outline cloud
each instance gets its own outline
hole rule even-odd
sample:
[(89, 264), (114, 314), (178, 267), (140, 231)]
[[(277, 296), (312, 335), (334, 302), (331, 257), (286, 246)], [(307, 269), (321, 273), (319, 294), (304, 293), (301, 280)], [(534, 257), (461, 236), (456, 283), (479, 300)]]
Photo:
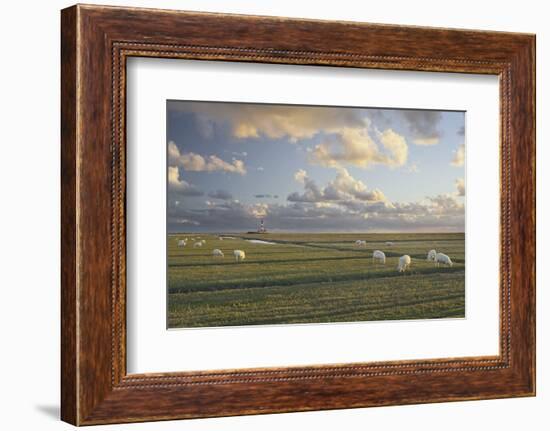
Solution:
[(198, 224), (196, 230), (220, 232), (239, 232), (257, 228), (259, 219), (263, 219), (269, 231), (318, 231), (325, 232), (354, 231), (396, 232), (419, 231), (433, 232), (446, 231), (464, 231), (464, 206), (451, 194), (443, 194), (433, 197), (429, 197), (420, 202), (395, 203), (385, 202), (372, 202), (356, 200), (332, 202), (301, 202), (247, 204), (236, 201), (211, 202), (204, 208), (186, 208), (182, 206), (169, 205), (168, 224), (172, 231), (182, 231), (193, 230), (193, 226), (188, 223), (184, 225), (178, 224), (178, 220), (188, 220)]
[(302, 169), (296, 172), (294, 176), (295, 180), (304, 186), (304, 193), (292, 192), (286, 199), (291, 202), (302, 202), (317, 203), (335, 201), (350, 201), (354, 200), (374, 202), (385, 201), (386, 198), (380, 189), (369, 190), (363, 182), (352, 177), (346, 169), (340, 168), (334, 180), (328, 183), (325, 187), (321, 188), (307, 174), (307, 172)]
[(214, 155), (203, 157), (204, 156), (191, 152), (182, 154), (176, 144), (171, 140), (168, 144), (168, 157), (170, 165), (175, 165), (183, 167), (186, 171), (207, 172), (220, 171), (245, 175), (247, 171), (243, 161), (233, 158), (231, 163), (225, 161)]
[(344, 127), (362, 127), (364, 121), (358, 110), (324, 107), (278, 105), (256, 104), (236, 104), (201, 102), (188, 102), (184, 103), (170, 102), (169, 109), (192, 113), (199, 116), (205, 115), (214, 121), (227, 124), (233, 136), (240, 139), (266, 137), (273, 139), (286, 138), (292, 141), (311, 138), (321, 131), (328, 132), (334, 132)]
[(305, 170), (301, 169), (299, 169), (294, 175), (294, 179), (298, 182), (304, 184), (305, 180), (307, 177), (307, 173)]
[(218, 189), (218, 190), (210, 192), (208, 196), (215, 199), (226, 200), (232, 200), (233, 198), (232, 194), (226, 190)]
[(261, 171), (260, 172), (264, 171), (264, 168), (262, 166), (258, 166), (260, 167), (257, 167), (257, 171)]
[(345, 165), (353, 165), (359, 167), (368, 167), (376, 164), (380, 164), (395, 167), (405, 165), (408, 154), (408, 147), (405, 138), (390, 129), (376, 133), (379, 143), (375, 142), (369, 133), (367, 127), (361, 128), (344, 128), (337, 134), (333, 134), (331, 138), (315, 146), (310, 153), (309, 160), (313, 163), (328, 167), (341, 167)]
[(457, 135), (461, 136), (465, 136), (465, 127), (464, 125), (460, 127), (457, 131)]
[(278, 199), (279, 196), (275, 194), (276, 195), (268, 194), (256, 194), (255, 193), (254, 198), (261, 199)]
[[(393, 167), (401, 166), (407, 161), (407, 144), (404, 138), (391, 129), (387, 129), (380, 133), (375, 129), (365, 110), (326, 107), (247, 104), (229, 104), (188, 102), (171, 104), (170, 108), (194, 114), (198, 116), (208, 116), (212, 121), (225, 124), (234, 138), (241, 139), (254, 139), (264, 137), (271, 139), (285, 139), (292, 143), (320, 136), (324, 141), (310, 151), (310, 162), (331, 167), (341, 167), (348, 165), (367, 167), (375, 164), (386, 165)], [(427, 128), (420, 120), (416, 120), (419, 124), (416, 129)], [(371, 128), (377, 133), (374, 140), (369, 132)], [(412, 118), (408, 122), (416, 125)], [(420, 138), (427, 139), (426, 135)]]
[(204, 193), (195, 187), (184, 180), (180, 179), (179, 175), (179, 171), (178, 167), (174, 166), (168, 166), (168, 183), (169, 191), (175, 193), (179, 195), (188, 196), (202, 196)]
[(458, 167), (464, 166), (465, 156), (465, 146), (466, 145), (462, 144), (458, 147), (458, 149), (454, 151), (454, 155), (450, 165)]
[(249, 154), (245, 151), (241, 152), (234, 152), (230, 153), (234, 156), (239, 157), (247, 157), (248, 155)]
[(413, 136), (413, 142), (418, 145), (428, 146), (438, 144), (441, 137), (441, 133), (438, 129), (439, 121), (440, 123), (442, 117), (441, 112), (437, 111), (421, 110), (404, 110), (399, 111), (406, 121)]
[(323, 192), (318, 186), (315, 181), (308, 177), (307, 173), (304, 169), (299, 169), (294, 176), (295, 180), (303, 185), (305, 190), (302, 194), (295, 192), (291, 193), (287, 198), (288, 201), (297, 202), (318, 202), (324, 200)]
[(456, 187), (458, 196), (462, 196), (461, 197), (465, 196), (465, 183), (463, 178), (457, 178), (455, 182)]
[[(218, 192), (209, 194), (215, 199), (206, 201), (202, 207), (191, 204), (187, 201), (180, 202), (175, 195), (169, 195), (168, 212), (168, 224), (171, 231), (199, 230), (204, 231), (227, 232), (246, 231), (257, 228), (259, 218), (265, 220), (268, 230), (301, 231), (382, 231), (464, 231), (464, 205), (459, 198), (461, 193), (454, 192), (427, 197), (418, 202), (390, 202), (379, 189), (369, 189), (365, 183), (355, 178), (345, 168), (340, 168), (333, 179), (321, 188), (302, 168), (295, 173), (294, 178), (304, 188), (302, 193), (294, 192), (289, 195), (286, 202), (269, 202), (245, 203), (232, 199), (217, 199)], [(255, 198), (262, 199), (276, 196), (269, 194), (256, 194)], [(171, 175), (172, 180), (180, 181), (175, 167)], [(462, 184), (459, 178), (456, 184), (457, 188)]]
[(416, 163), (413, 163), (409, 164), (406, 170), (409, 173), (419, 173), (420, 171), (417, 164)]

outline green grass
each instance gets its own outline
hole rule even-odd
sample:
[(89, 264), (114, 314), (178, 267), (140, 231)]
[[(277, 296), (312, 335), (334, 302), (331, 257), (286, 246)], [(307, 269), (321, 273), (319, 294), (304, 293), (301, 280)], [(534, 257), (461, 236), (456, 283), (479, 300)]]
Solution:
[[(218, 235), (192, 234), (168, 235), (168, 324), (169, 328), (298, 323), (312, 323), (464, 317), (465, 304), (464, 261), (464, 234), (444, 234), (274, 234), (252, 235), (234, 234), (232, 239), (219, 240)], [(432, 247), (449, 255), (454, 263), (452, 268), (442, 267), (436, 268), (433, 263), (426, 261), (426, 254)], [(411, 269), (405, 274), (399, 274), (396, 269), (398, 260), (402, 254), (409, 254), (412, 259)], [(178, 239), (198, 237), (207, 241), (203, 248), (193, 248), (191, 240), (185, 248), (176, 247)], [(384, 251), (387, 257), (386, 265), (372, 263), (372, 252), (375, 248)], [(246, 260), (236, 264), (233, 255), (235, 248), (246, 251)], [(211, 253), (215, 247), (224, 251), (225, 258), (213, 258)], [(353, 243), (358, 238), (367, 240), (367, 248), (357, 248)], [(246, 240), (256, 238), (276, 244), (254, 244)], [(385, 241), (392, 241), (395, 245), (387, 246)]]

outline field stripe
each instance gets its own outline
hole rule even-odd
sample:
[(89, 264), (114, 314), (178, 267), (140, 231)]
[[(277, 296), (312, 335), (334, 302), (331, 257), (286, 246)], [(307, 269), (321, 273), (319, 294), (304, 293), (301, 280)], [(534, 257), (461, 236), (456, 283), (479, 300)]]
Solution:
[(406, 277), (420, 274), (424, 275), (444, 272), (447, 273), (464, 272), (464, 268), (460, 267), (444, 268), (422, 268), (408, 274), (391, 273), (373, 273), (339, 274), (317, 277), (309, 275), (302, 277), (296, 276), (274, 280), (269, 279), (262, 283), (261, 279), (247, 279), (238, 281), (218, 281), (216, 285), (206, 284), (199, 284), (184, 286), (170, 286), (168, 290), (169, 294), (193, 292), (201, 292), (250, 288), (266, 288), (278, 286), (290, 286), (302, 284), (321, 283), (329, 282), (334, 283), (345, 281), (360, 281), (374, 279), (380, 279), (400, 277)]

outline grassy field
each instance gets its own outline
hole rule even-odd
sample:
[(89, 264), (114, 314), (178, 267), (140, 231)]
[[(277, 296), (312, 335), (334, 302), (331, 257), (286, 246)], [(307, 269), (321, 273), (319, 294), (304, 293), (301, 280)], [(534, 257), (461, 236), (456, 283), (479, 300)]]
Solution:
[[(217, 235), (201, 234), (168, 235), (168, 327), (173, 328), (272, 324), (338, 322), (465, 317), (465, 295), (464, 234), (288, 234), (227, 234), (222, 241)], [(426, 260), (427, 252), (432, 248), (449, 255), (454, 263), (453, 267), (436, 267)], [(406, 253), (412, 257), (412, 267), (404, 275), (397, 272), (398, 257)], [(383, 250), (388, 258), (385, 265), (372, 263), (372, 250)], [(246, 252), (246, 260), (236, 263), (232, 253), (236, 248)], [(202, 248), (193, 248), (191, 239), (199, 237), (207, 242)], [(225, 258), (214, 258), (211, 251), (215, 248), (222, 250)], [(358, 239), (367, 240), (367, 248), (359, 248), (353, 243)], [(189, 238), (187, 247), (177, 247), (177, 240)], [(251, 239), (273, 242), (274, 244), (252, 243)], [(392, 241), (395, 245), (387, 246), (385, 241)]]

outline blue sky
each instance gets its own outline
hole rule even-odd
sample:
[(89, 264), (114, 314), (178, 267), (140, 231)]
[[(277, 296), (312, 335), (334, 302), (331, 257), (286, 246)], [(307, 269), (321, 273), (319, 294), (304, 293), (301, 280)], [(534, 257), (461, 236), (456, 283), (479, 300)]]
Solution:
[(261, 218), (271, 231), (359, 231), (363, 232), (464, 231), (464, 112), (389, 109), (175, 101), (167, 101), (168, 200), (168, 228), (170, 232), (186, 231), (230, 232), (255, 229)]

